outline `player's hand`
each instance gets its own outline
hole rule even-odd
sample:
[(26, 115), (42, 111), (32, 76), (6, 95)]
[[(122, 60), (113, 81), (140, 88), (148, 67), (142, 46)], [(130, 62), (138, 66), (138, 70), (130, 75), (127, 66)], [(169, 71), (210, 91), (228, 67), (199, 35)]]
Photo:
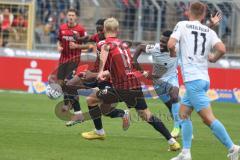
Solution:
[(69, 42), (69, 48), (72, 49), (77, 49), (78, 48), (78, 44), (77, 44), (74, 42)]
[(222, 16), (221, 12), (217, 12), (214, 17), (211, 13), (211, 16), (210, 21), (212, 26), (214, 26), (218, 25), (221, 20), (222, 20)]
[(97, 80), (102, 81), (106, 80), (105, 79), (103, 72), (99, 72), (97, 78)]
[(83, 80), (85, 80), (86, 74), (85, 72), (80, 72), (80, 74), (79, 72), (77, 76)]
[(102, 71), (101, 73), (100, 71), (97, 77), (97, 80), (102, 81), (104, 81), (109, 78), (109, 72), (107, 71)]
[(85, 79), (90, 80), (91, 79), (95, 79), (96, 78), (96, 74), (95, 74), (92, 72), (88, 70), (88, 71), (85, 72)]
[(210, 53), (208, 56), (208, 61), (212, 63), (215, 63), (216, 62), (214, 54)]

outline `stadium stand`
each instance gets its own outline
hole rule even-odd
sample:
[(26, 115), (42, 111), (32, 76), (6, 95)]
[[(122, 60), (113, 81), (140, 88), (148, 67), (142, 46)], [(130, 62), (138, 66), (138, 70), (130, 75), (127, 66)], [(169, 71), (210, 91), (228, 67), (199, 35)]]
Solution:
[[(57, 29), (61, 23), (65, 22), (65, 13), (68, 8), (73, 7), (79, 11), (79, 22), (85, 26), (89, 34), (93, 34), (95, 31), (95, 23), (98, 18), (115, 17), (119, 20), (121, 27), (120, 34), (121, 38), (135, 42), (145, 41), (149, 42), (153, 42), (157, 40), (159, 32), (164, 30), (173, 28), (177, 21), (187, 19), (187, 9), (190, 2), (185, 0), (180, 1), (152, 0), (71, 0), (67, 1), (61, 0), (35, 0), (37, 1), (29, 0), (25, 1), (25, 3), (33, 3), (28, 5), (22, 4), (17, 0), (2, 0), (0, 3), (0, 15), (2, 15), (5, 9), (9, 9), (9, 11), (13, 17), (9, 30), (2, 28), (3, 24), (1, 24), (0, 41), (1, 46), (20, 48), (29, 48), (29, 45), (37, 49), (44, 49), (55, 50), (55, 47), (57, 35)], [(208, 6), (208, 17), (218, 11), (223, 12), (223, 19), (220, 24), (216, 29), (217, 32), (227, 45), (230, 53), (236, 53), (239, 49), (240, 43), (238, 39), (238, 27), (240, 23), (237, 17), (240, 13), (240, 2), (237, 0), (204, 0)], [(32, 15), (30, 13), (30, 8), (34, 9)], [(34, 35), (30, 35), (31, 29), (34, 31)], [(160, 7), (160, 14), (158, 14), (158, 7)], [(161, 26), (158, 30), (158, 22), (159, 22)], [(160, 16), (160, 23), (158, 20), (158, 16)], [(36, 17), (33, 21), (31, 17)], [(34, 23), (32, 28), (30, 25)]]

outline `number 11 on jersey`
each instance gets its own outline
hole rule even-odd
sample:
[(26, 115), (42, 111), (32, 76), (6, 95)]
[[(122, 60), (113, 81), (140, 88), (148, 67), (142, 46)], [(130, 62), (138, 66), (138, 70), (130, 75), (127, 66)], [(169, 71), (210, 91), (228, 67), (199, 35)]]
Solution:
[[(198, 37), (199, 33), (200, 32), (195, 31), (192, 31), (192, 35), (193, 34), (195, 39), (194, 40), (194, 55), (198, 54), (197, 53), (198, 45), (199, 35)], [(200, 36), (203, 38), (202, 49), (201, 55), (203, 56), (205, 52), (206, 37), (206, 33), (200, 33)]]

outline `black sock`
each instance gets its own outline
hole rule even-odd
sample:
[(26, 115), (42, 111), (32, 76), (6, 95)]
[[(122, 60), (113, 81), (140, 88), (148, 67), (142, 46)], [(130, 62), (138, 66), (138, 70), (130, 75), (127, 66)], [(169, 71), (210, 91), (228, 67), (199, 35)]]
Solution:
[(112, 118), (117, 118), (121, 117), (122, 118), (123, 117), (125, 113), (124, 110), (120, 109), (115, 109), (113, 110), (109, 113), (105, 115)]
[(90, 106), (92, 107), (88, 106), (89, 110), (89, 113), (91, 117), (93, 120), (94, 125), (97, 130), (101, 130), (103, 127), (101, 117), (101, 111), (99, 107), (97, 106)]
[(159, 132), (168, 140), (172, 138), (171, 134), (170, 133), (161, 120), (154, 116), (151, 116), (151, 117), (148, 122), (150, 124)]
[(64, 104), (67, 105), (69, 104), (70, 100), (68, 95), (66, 94), (64, 94)]
[(70, 102), (73, 108), (75, 113), (76, 112), (81, 111), (81, 109), (79, 101), (74, 98), (76, 96), (69, 95), (65, 94), (67, 95), (64, 95), (64, 104), (67, 105), (68, 105)]
[(75, 99), (73, 99), (72, 102), (72, 106), (74, 110), (74, 112), (82, 111), (81, 110), (81, 109), (79, 101)]

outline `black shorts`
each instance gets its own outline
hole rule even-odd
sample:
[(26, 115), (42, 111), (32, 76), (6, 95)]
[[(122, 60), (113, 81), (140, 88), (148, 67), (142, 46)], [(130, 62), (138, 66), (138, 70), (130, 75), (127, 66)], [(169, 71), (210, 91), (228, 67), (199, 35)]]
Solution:
[(110, 86), (112, 86), (110, 82), (105, 81), (101, 82), (98, 82), (97, 80), (95, 81), (90, 82), (86, 82), (82, 83), (84, 84), (84, 86), (91, 88), (93, 88), (98, 87), (101, 91), (101, 89), (110, 88), (112, 87)]
[(125, 103), (128, 107), (129, 108), (134, 108), (137, 110), (143, 110), (147, 108), (147, 105), (143, 94), (142, 89), (136, 89), (126, 90), (110, 88), (105, 88), (107, 89), (102, 89), (97, 92), (97, 97), (103, 101), (103, 103), (110, 104), (120, 102), (125, 102)]
[(58, 68), (57, 75), (58, 80), (63, 80), (67, 78), (67, 79), (71, 79), (73, 74), (73, 71), (76, 70), (79, 64), (78, 62), (67, 62), (69, 63), (60, 64)]

